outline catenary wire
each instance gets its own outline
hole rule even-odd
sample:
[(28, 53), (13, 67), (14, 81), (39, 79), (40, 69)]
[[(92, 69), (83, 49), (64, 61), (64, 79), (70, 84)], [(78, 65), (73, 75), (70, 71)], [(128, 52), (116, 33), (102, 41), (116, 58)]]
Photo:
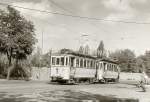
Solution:
[(62, 13), (54, 12), (43, 10), (28, 8), (24, 7), (15, 5), (13, 5), (6, 3), (0, 3), (0, 5), (10, 6), (24, 9), (35, 11), (37, 12), (41, 12), (49, 14), (59, 15), (71, 17), (76, 18), (84, 19), (93, 20), (99, 21), (103, 21), (107, 22), (105, 21), (109, 22), (113, 22), (124, 23), (137, 24), (150, 24), (150, 22), (138, 22), (132, 21), (118, 20), (107, 19), (99, 18), (88, 17), (84, 16), (80, 16), (67, 14)]

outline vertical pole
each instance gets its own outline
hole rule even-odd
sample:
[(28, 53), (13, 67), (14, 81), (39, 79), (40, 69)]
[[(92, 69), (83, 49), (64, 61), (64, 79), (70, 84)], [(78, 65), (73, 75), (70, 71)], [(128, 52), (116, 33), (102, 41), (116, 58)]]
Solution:
[(50, 74), (49, 72), (50, 76), (49, 77), (51, 76), (51, 70), (52, 60), (52, 56), (51, 58), (52, 54), (52, 48), (49, 53), (49, 61), (51, 62), (49, 62)]

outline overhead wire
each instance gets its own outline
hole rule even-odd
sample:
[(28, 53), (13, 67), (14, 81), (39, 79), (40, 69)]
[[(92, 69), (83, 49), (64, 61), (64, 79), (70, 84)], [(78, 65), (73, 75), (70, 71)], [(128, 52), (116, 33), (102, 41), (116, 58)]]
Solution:
[(106, 19), (100, 18), (88, 17), (84, 16), (80, 16), (68, 14), (62, 13), (54, 12), (43, 10), (36, 9), (23, 7), (24, 6), (19, 6), (6, 3), (0, 3), (0, 5), (10, 6), (24, 9), (29, 10), (36, 11), (37, 12), (41, 12), (49, 14), (60, 15), (70, 17), (83, 19), (92, 20), (100, 21), (111, 22), (123, 23), (138, 24), (150, 24), (150, 22), (140, 22), (132, 21), (118, 20)]
[(59, 4), (52, 0), (49, 0), (52, 4), (61, 9), (64, 11), (68, 12), (68, 13), (72, 14), (73, 13), (69, 10), (65, 8)]

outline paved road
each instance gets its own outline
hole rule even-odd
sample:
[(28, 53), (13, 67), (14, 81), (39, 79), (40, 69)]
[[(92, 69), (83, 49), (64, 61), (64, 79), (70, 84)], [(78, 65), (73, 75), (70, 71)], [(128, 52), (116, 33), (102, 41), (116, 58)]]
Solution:
[[(129, 98), (131, 99), (132, 98), (136, 99), (139, 97), (132, 97), (129, 92), (139, 95), (143, 94), (141, 91), (141, 89), (139, 89), (132, 85), (118, 84), (90, 84), (70, 85), (62, 85), (43, 82), (29, 81), (7, 81), (3, 80), (5, 81), (0, 81), (0, 102), (139, 102), (136, 100), (128, 100)], [(148, 94), (146, 93), (144, 93), (144, 94)]]

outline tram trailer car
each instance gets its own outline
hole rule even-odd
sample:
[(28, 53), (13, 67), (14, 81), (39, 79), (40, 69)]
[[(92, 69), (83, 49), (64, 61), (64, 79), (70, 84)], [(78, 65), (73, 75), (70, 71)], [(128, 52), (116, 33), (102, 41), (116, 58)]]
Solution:
[(97, 62), (97, 67), (96, 65), (97, 73), (97, 78), (99, 82), (105, 82), (103, 83), (114, 82), (118, 82), (119, 80), (120, 69), (117, 62), (113, 61), (109, 59), (98, 59)]
[(94, 82), (96, 73), (96, 62), (95, 57), (94, 57), (87, 55), (80, 54), (76, 53), (66, 53), (62, 54), (59, 54), (51, 56), (51, 71), (50, 75), (51, 77), (51, 81), (53, 81), (65, 83), (74, 83), (78, 82), (76, 83), (83, 81), (81, 82), (89, 81), (90, 83)]

